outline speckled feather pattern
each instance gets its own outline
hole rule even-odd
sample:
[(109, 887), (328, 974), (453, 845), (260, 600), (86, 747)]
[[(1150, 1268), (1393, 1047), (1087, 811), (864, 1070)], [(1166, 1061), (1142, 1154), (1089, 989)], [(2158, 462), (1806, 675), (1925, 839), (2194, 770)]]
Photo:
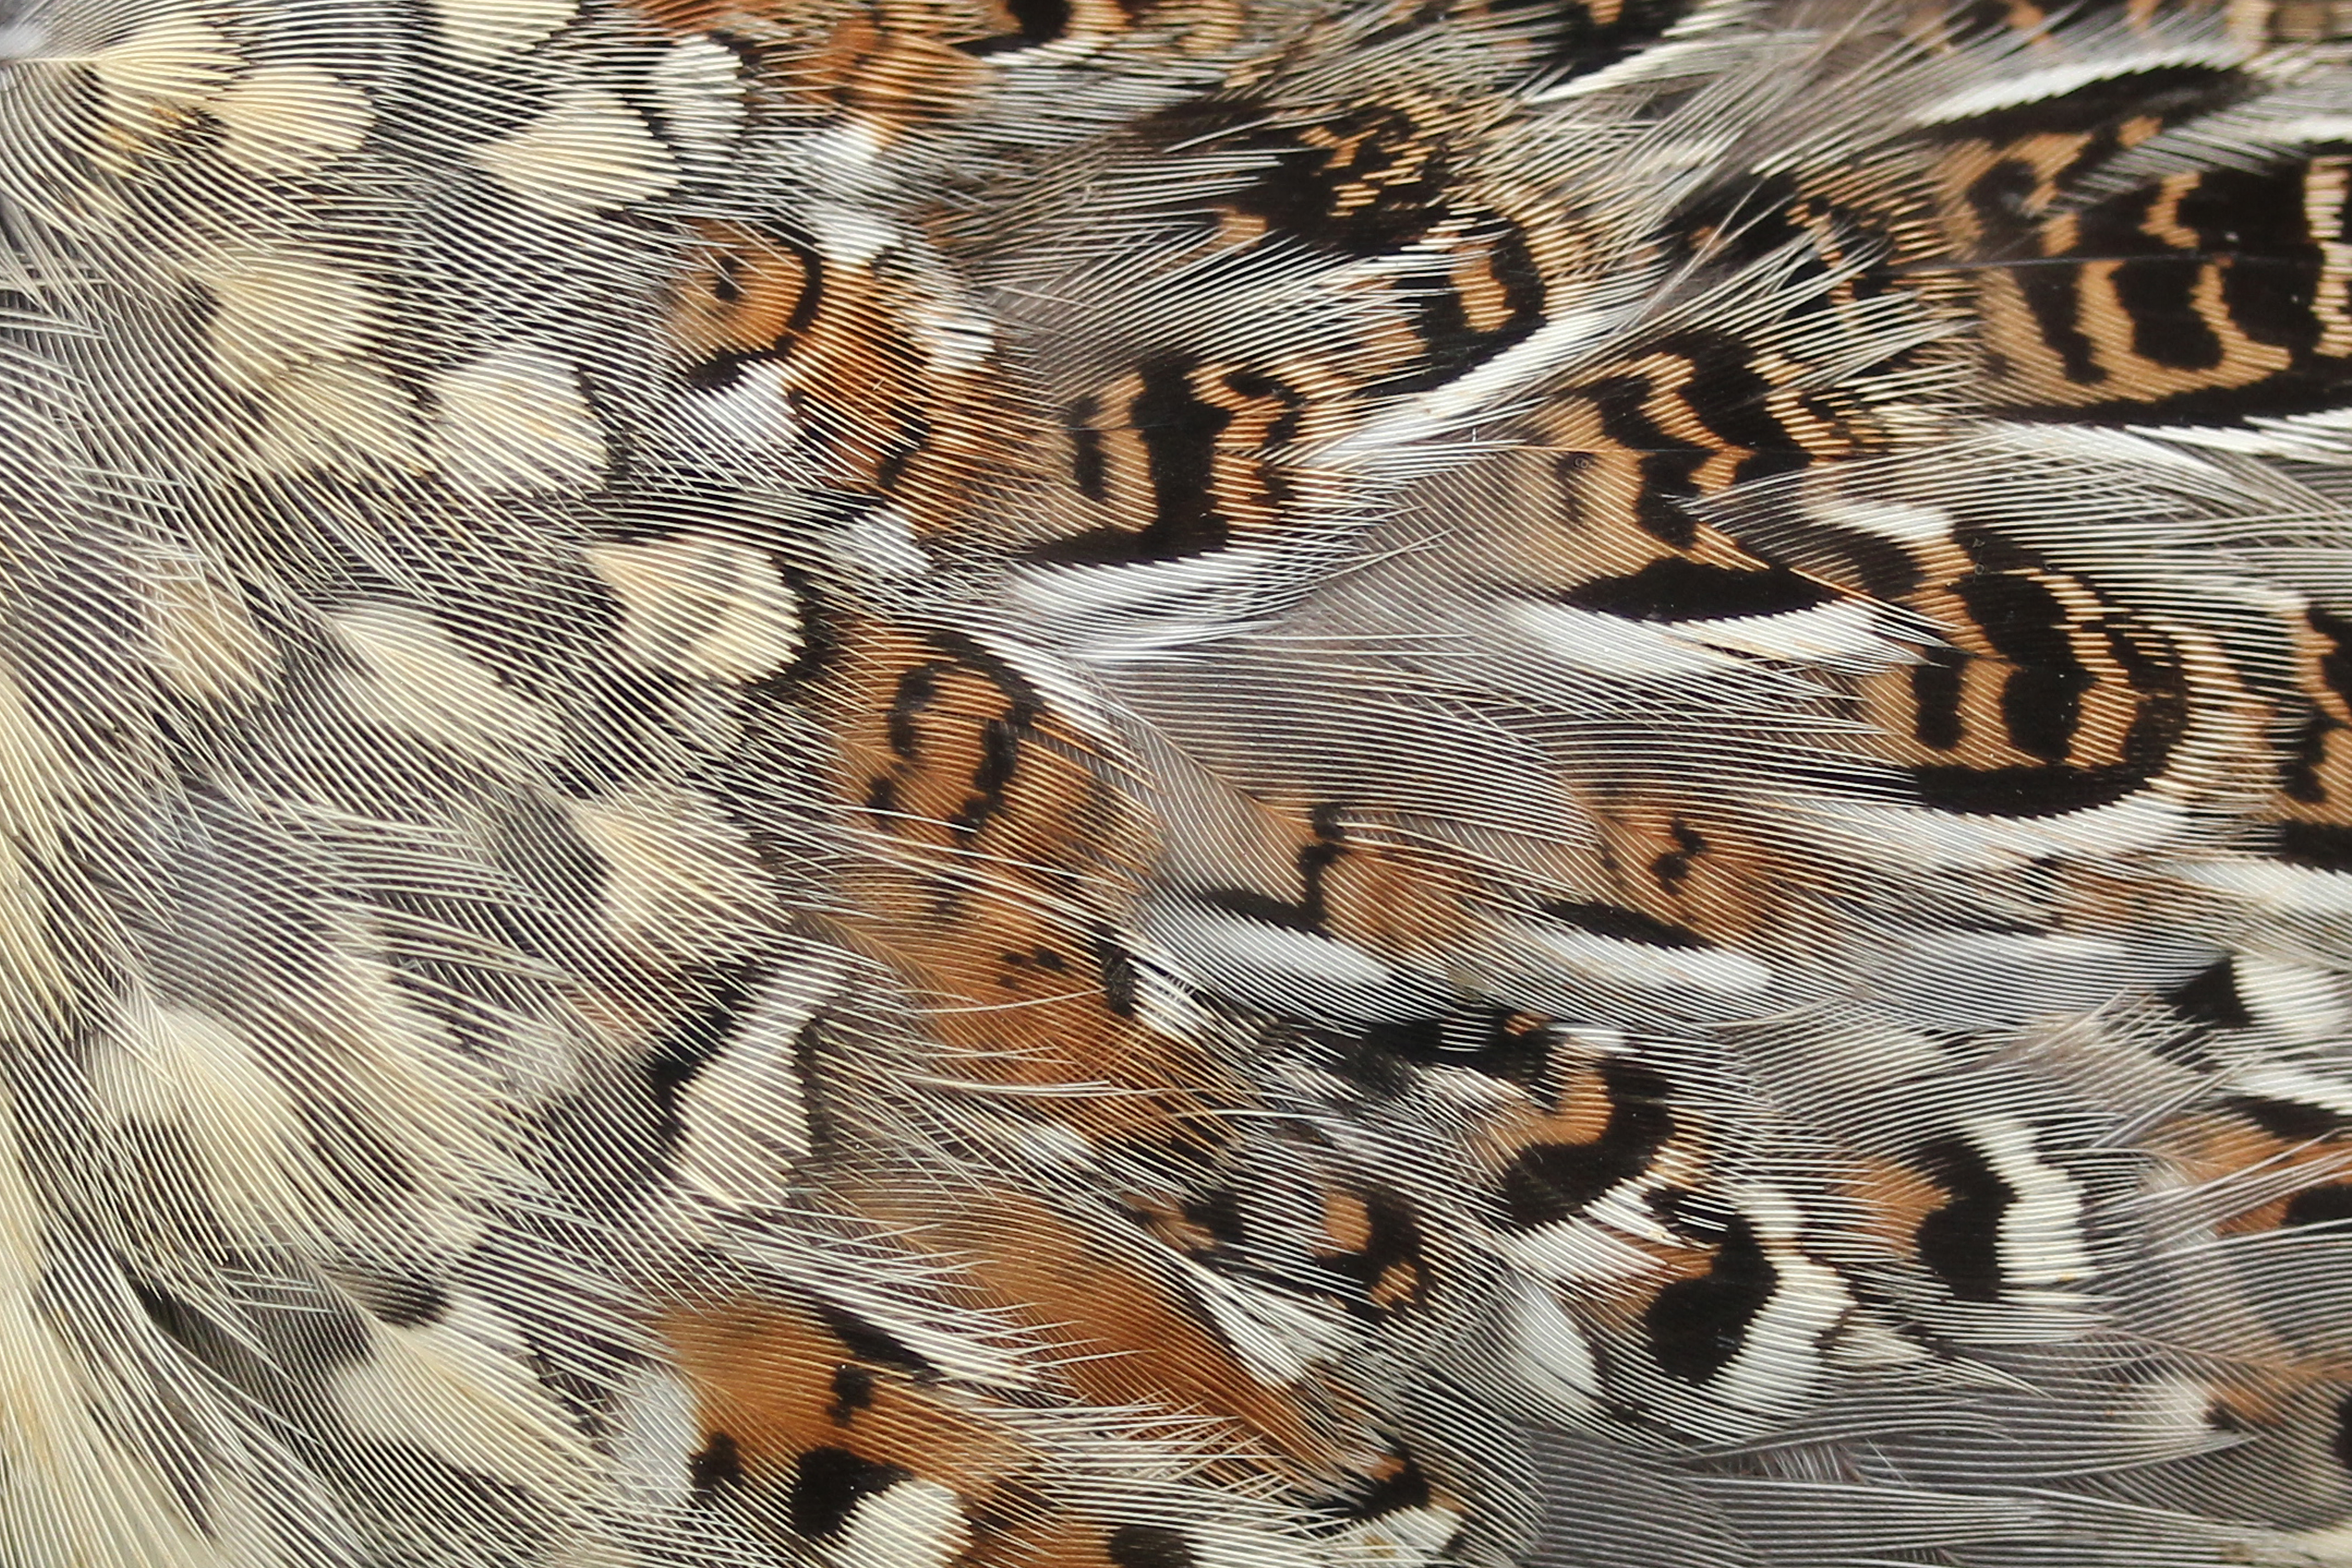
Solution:
[(2320, 0), (0, 0), (0, 1568), (2315, 1568), (2352, 1563), (2352, 8)]

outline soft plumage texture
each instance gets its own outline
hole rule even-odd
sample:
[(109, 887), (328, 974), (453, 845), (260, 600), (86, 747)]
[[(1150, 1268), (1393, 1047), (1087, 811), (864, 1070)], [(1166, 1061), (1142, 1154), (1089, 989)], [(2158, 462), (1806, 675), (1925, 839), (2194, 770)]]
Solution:
[(0, 1563), (11, 1567), (1570, 1568), (2164, 1568), (2352, 1563), (2352, 49), (2341, 5), (1571, 0), (0, 0)]

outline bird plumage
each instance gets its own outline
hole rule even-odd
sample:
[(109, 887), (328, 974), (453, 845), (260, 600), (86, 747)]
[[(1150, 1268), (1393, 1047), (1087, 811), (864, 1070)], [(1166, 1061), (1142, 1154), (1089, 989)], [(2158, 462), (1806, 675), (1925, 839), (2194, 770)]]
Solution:
[(2322, 0), (1972, 5), (1753, 0), (19, 0), (0, 16), (0, 1563), (11, 1568), (2143, 1568), (2352, 1563), (2352, 29)]

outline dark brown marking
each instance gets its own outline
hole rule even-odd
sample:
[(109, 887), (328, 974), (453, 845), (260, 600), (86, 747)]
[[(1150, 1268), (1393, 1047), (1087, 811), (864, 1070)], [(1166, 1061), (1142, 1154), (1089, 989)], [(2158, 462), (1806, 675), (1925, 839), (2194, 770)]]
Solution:
[(1330, 868), (1347, 852), (1341, 806), (1328, 803), (1316, 807), (1309, 816), (1314, 840), (1297, 849), (1295, 858), (1302, 891), (1294, 904), (1246, 889), (1212, 889), (1200, 895), (1203, 901), (1234, 914), (1286, 929), (1316, 933), (1324, 930), (1328, 913), (1326, 878)]
[(954, 47), (971, 56), (982, 58), (1034, 47), (1058, 39), (1069, 31), (1074, 14), (1069, 0), (1001, 0), (1016, 26), (1016, 32), (957, 43)]
[(831, 1414), (835, 1425), (847, 1426), (857, 1412), (870, 1407), (874, 1402), (875, 1382), (873, 1373), (862, 1366), (845, 1363), (835, 1370), (832, 1381), (834, 1398)]
[(1098, 504), (1106, 502), (1108, 494), (1107, 460), (1104, 447), (1104, 433), (1093, 424), (1100, 410), (1097, 399), (1087, 395), (1072, 403), (1064, 420), (1072, 440), (1071, 473), (1073, 482), (1085, 498)]
[(1348, 1511), (1349, 1518), (1371, 1519), (1400, 1510), (1427, 1507), (1433, 1500), (1433, 1489), (1424, 1472), (1409, 1454), (1398, 1454), (1390, 1460), (1387, 1473), (1377, 1476), (1370, 1489)]
[(2049, 587), (2020, 573), (1977, 574), (1958, 580), (1953, 588), (1993, 648), (2015, 666), (2004, 682), (2000, 710), (2011, 743), (2020, 751), (2055, 764), (2065, 761), (2081, 718), (2082, 697), (2095, 679), (2077, 656), (2068, 634), (2069, 619), (2064, 605)]
[(1351, 109), (1322, 123), (1261, 142), (1282, 148), (1270, 169), (1246, 190), (1229, 199), (1235, 209), (1264, 220), (1271, 229), (1317, 247), (1363, 257), (1391, 253), (1417, 240), (1444, 218), (1453, 165), (1443, 133), (1423, 127), (1401, 108), (1373, 104)]
[(1633, 55), (1663, 35), (1692, 9), (1689, 0), (1622, 0), (1605, 22), (1585, 0), (1489, 0), (1488, 10), (1506, 17), (1543, 16), (1550, 39), (1540, 67), (1566, 79), (1601, 69)]
[(1482, 329), (1474, 325), (1462, 288), (1452, 276), (1439, 274), (1402, 280), (1400, 286), (1414, 302), (1414, 330), (1426, 346), (1422, 371), (1389, 384), (1385, 390), (1403, 394), (1428, 389), (1451, 380), (1529, 336), (1543, 322), (1547, 291), (1543, 276), (1517, 225), (1507, 223), (1473, 250), (1462, 266), (1483, 268), (1489, 284), (1500, 292), (1504, 316), (1499, 323)]
[(1118, 1527), (1109, 1535), (1106, 1549), (1110, 1561), (1119, 1568), (1195, 1568), (1196, 1560), (1188, 1543), (1178, 1531), (1162, 1526), (1131, 1523)]
[(1683, 556), (1664, 556), (1627, 575), (1594, 579), (1570, 591), (1565, 601), (1575, 607), (1648, 621), (1714, 620), (1782, 614), (1813, 608), (1837, 598), (1834, 590), (1782, 567), (1742, 570), (1697, 562)]
[(1649, 1068), (1613, 1057), (1601, 1063), (1601, 1075), (1608, 1094), (1609, 1117), (1600, 1137), (1585, 1142), (1539, 1142), (1520, 1149), (1500, 1178), (1507, 1226), (1523, 1230), (1568, 1218), (1613, 1187), (1645, 1172), (1675, 1134), (1675, 1124), (1668, 1105), (1670, 1088), (1666, 1080)]
[(2145, 774), (2129, 768), (2088, 768), (2063, 766), (1984, 769), (1928, 766), (1912, 770), (1920, 802), (1937, 809), (1966, 814), (2023, 817), (2056, 816), (2111, 805), (2137, 791), (2147, 782)]
[(1964, 737), (1961, 711), (1963, 672), (1970, 657), (1963, 651), (1950, 647), (1934, 647), (1922, 650), (1921, 661), (1910, 667), (1909, 680), (1913, 701), (1913, 735), (1919, 743), (1937, 751), (1951, 751), (1959, 746)]
[(2228, 1108), (2273, 1136), (2288, 1143), (2300, 1144), (2330, 1138), (2342, 1130), (2345, 1119), (2331, 1110), (2301, 1102), (2253, 1096), (2241, 1096), (2227, 1100)]
[(1357, 1234), (1336, 1237), (1343, 1249), (1324, 1255), (1324, 1266), (1357, 1285), (1369, 1315), (1377, 1318), (1421, 1302), (1428, 1287), (1422, 1230), (1409, 1205), (1393, 1194), (1379, 1192), (1347, 1195), (1358, 1212)]
[(814, 1313), (823, 1324), (856, 1359), (872, 1364), (897, 1369), (923, 1377), (938, 1376), (935, 1365), (896, 1337), (849, 1310), (822, 1299), (814, 1303)]
[(689, 1000), (686, 1013), (663, 1034), (644, 1059), (642, 1067), (656, 1106), (658, 1147), (673, 1147), (685, 1131), (678, 1106), (688, 1084), (728, 1045), (740, 1016), (757, 992), (758, 976), (739, 964), (679, 974), (676, 992)]
[(1662, 852), (1652, 861), (1651, 874), (1668, 893), (1675, 892), (1691, 873), (1693, 861), (1706, 851), (1708, 841), (1677, 816), (1670, 822), (1669, 832), (1676, 846), (1674, 850)]
[(2282, 1223), (2289, 1227), (2352, 1221), (2352, 1184), (2331, 1184), (2306, 1189), (2294, 1195), (2287, 1205)]
[(908, 1478), (910, 1473), (895, 1466), (874, 1463), (842, 1448), (827, 1447), (810, 1449), (801, 1456), (787, 1498), (787, 1518), (795, 1531), (807, 1540), (820, 1540), (840, 1530), (861, 1501)]
[(2352, 826), (2290, 820), (2278, 826), (2277, 846), (2280, 858), (2289, 863), (2305, 868), (2340, 873), (2352, 872)]
[(1919, 1257), (1958, 1300), (1980, 1302), (1998, 1300), (2001, 1287), (2000, 1227), (2018, 1194), (1974, 1145), (1960, 1138), (1933, 1142), (1919, 1151), (1918, 1163), (1951, 1199), (1919, 1221), (1915, 1238)]
[(2317, 660), (2323, 682), (2348, 709), (2352, 709), (2352, 622), (2315, 605), (2307, 608), (2306, 620), (2312, 630), (2328, 640), (2331, 647)]
[(740, 1485), (744, 1479), (738, 1445), (731, 1436), (724, 1432), (713, 1432), (709, 1435), (704, 1447), (689, 1458), (688, 1465), (689, 1478), (698, 1501), (709, 1500), (721, 1487)]
[(2251, 1027), (2253, 1020), (2237, 988), (2233, 956), (2225, 956), (2169, 993), (2164, 998), (2184, 1019), (2211, 1028), (2221, 1029)]
[(1661, 1288), (1643, 1315), (1650, 1347), (1662, 1370), (1685, 1382), (1699, 1382), (1717, 1373), (1740, 1352), (1748, 1329), (1776, 1290), (1780, 1277), (1748, 1224), (1736, 1215), (1727, 1218), (1708, 1274), (1694, 1279), (1678, 1279)]
[(2309, 233), (2304, 202), (2306, 164), (2299, 163), (2259, 171), (2221, 170), (2206, 173), (2176, 205), (2176, 221), (2196, 232), (2202, 251), (2229, 258), (2221, 275), (2222, 302), (2233, 323), (2252, 341), (2287, 348), (2301, 360), (2319, 343), (2323, 328), (2314, 310), (2323, 256)]

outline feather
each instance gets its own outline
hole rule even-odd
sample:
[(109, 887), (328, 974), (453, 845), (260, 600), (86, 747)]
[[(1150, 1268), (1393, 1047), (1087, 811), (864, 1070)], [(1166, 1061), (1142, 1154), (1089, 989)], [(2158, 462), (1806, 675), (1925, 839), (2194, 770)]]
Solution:
[(2278, 0), (1998, 6), (1887, 0), (21, 0), (0, 14), (0, 1563), (29, 1568), (1374, 1568), (2315, 1567), (2352, 1556), (2352, 47), (2336, 7)]

